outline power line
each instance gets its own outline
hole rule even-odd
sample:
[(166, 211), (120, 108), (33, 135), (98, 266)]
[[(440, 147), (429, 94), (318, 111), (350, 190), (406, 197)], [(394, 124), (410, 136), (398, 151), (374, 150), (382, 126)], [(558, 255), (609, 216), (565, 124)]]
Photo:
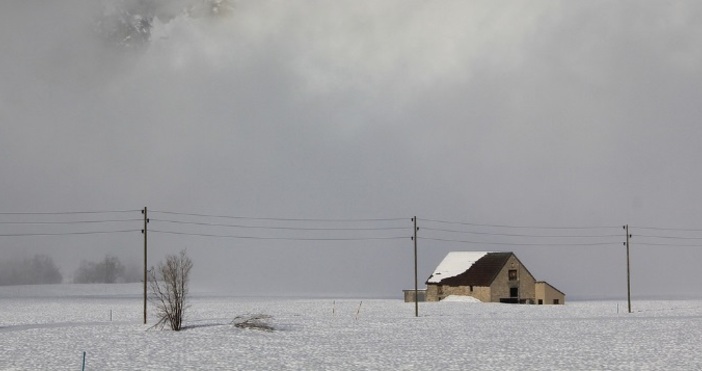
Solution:
[(151, 213), (156, 213), (174, 215), (216, 218), (253, 220), (268, 221), (280, 221), (303, 222), (365, 222), (388, 221), (406, 221), (410, 218), (360, 218), (356, 219), (350, 218), (351, 219), (318, 218), (292, 218), (270, 217), (256, 217), (244, 216), (222, 215), (208, 214), (190, 213), (166, 211), (150, 210)]
[(140, 232), (140, 230), (115, 230), (111, 231), (100, 231), (78, 232), (70, 232), (48, 233), (18, 233), (4, 234), (0, 234), (0, 237), (17, 237), (40, 236), (57, 236), (80, 235), (85, 235), (108, 234), (127, 233)]
[(0, 215), (65, 215), (88, 214), (100, 214), (123, 213), (135, 213), (141, 210), (104, 210), (102, 211), (74, 211), (52, 212), (0, 212)]
[(692, 232), (702, 232), (702, 229), (696, 229), (676, 228), (652, 227), (648, 226), (649, 227), (630, 226), (630, 229), (637, 229), (650, 230), (667, 231), (671, 231)]
[(448, 229), (427, 227), (423, 227), (420, 229), (425, 230), (443, 232), (458, 233), (462, 234), (483, 235), (495, 236), (514, 237), (546, 238), (599, 238), (618, 237), (622, 237), (619, 234), (615, 235), (545, 235), (523, 234), (496, 233), (484, 232), (464, 231)]
[(277, 226), (256, 226), (250, 225), (230, 224), (218, 223), (196, 222), (181, 221), (177, 220), (157, 219), (150, 218), (150, 222), (160, 222), (177, 224), (192, 225), (218, 227), (226, 227), (248, 229), (280, 230), (311, 231), (372, 231), (395, 230), (408, 230), (410, 227), (384, 227), (362, 228), (358, 227), (338, 228), (323, 228), (301, 227)]
[(418, 239), (428, 240), (433, 241), (450, 242), (471, 244), (486, 245), (497, 245), (520, 246), (595, 246), (614, 245), (618, 245), (622, 242), (609, 242), (587, 243), (527, 243), (505, 242), (487, 242), (479, 241), (463, 240), (449, 239), (426, 237), (418, 237)]
[(636, 245), (649, 246), (660, 246), (681, 247), (702, 247), (702, 243), (698, 244), (683, 244), (663, 243), (643, 242), (636, 242)]
[(690, 240), (702, 240), (702, 237), (692, 237), (672, 236), (666, 236), (646, 235), (640, 235), (636, 234), (632, 236), (635, 237), (654, 238), (665, 239), (669, 239)]
[[(354, 232), (397, 231), (408, 230), (410, 226), (352, 226), (347, 223), (396, 222), (411, 220), (411, 218), (303, 218), (259, 217), (151, 210), (152, 213), (203, 218), (217, 218), (244, 221), (292, 222), (345, 223), (349, 226), (330, 226), (258, 225), (165, 219), (150, 219), (154, 222), (194, 226), (236, 228), (255, 230), (271, 230), (313, 232)], [(588, 239), (620, 237), (619, 234), (600, 234), (596, 235), (578, 234), (561, 235), (533, 233), (507, 233), (483, 231), (472, 231), (439, 227), (432, 227), (431, 223), (450, 225), (489, 228), (574, 231), (587, 230), (619, 229), (619, 226), (537, 226), (477, 223), (425, 218), (419, 220), (431, 224), (420, 228), (426, 231), (482, 236), (523, 238), (572, 239)], [(197, 233), (154, 230), (158, 233), (225, 238), (313, 241), (351, 241), (397, 239), (403, 239), (408, 237), (284, 237)], [(0, 225), (68, 225), (122, 223), (137, 222), (143, 220), (137, 218), (121, 219), (113, 219), (73, 220), (8, 220), (0, 221)], [(592, 246), (618, 244), (620, 242), (564, 242), (560, 243), (512, 242), (487, 242), (448, 238), (419, 237), (426, 240), (474, 244), (497, 245)], [(59, 216), (82, 215), (103, 215), (123, 213), (137, 213), (140, 209), (126, 210), (58, 211), (34, 212), (0, 212), (0, 216)], [(135, 232), (139, 230), (102, 230), (104, 231), (3, 233), (0, 237), (85, 235)], [(648, 234), (636, 234), (635, 237), (645, 239), (661, 239), (687, 241), (702, 240), (702, 237)], [(680, 228), (667, 228), (651, 226), (632, 227), (632, 229), (677, 232), (702, 232), (702, 229)], [(636, 241), (640, 245), (665, 246), (700, 246), (691, 244), (672, 244), (648, 242)]]
[(200, 233), (177, 232), (171, 231), (151, 230), (150, 228), (149, 233), (155, 233), (179, 235), (206, 237), (208, 237), (242, 239), (263, 240), (277, 240), (300, 241), (353, 241), (376, 240), (410, 239), (406, 236), (378, 237), (367, 237), (345, 238), (313, 238), (281, 237), (269, 237), (253, 236), (231, 235), (210, 234)]
[(622, 226), (587, 226), (583, 227), (569, 226), (535, 226), (517, 225), (495, 224), (484, 224), (465, 222), (454, 221), (435, 219), (420, 218), (419, 221), (426, 221), (438, 223), (469, 226), (480, 227), (501, 228), (524, 229), (534, 229), (557, 230), (584, 230), (607, 229), (620, 229)]
[(107, 223), (128, 222), (141, 221), (141, 219), (112, 219), (110, 220), (84, 220), (62, 221), (0, 221), (0, 224), (26, 225), (57, 225), (80, 224), (94, 224)]

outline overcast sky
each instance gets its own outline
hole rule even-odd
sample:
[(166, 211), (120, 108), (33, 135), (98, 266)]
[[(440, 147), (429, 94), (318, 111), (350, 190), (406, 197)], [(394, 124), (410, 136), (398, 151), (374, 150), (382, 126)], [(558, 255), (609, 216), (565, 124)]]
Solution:
[[(266, 240), (150, 233), (150, 262), (186, 247), (195, 261), (193, 285), (238, 293), (399, 296), (401, 289), (414, 287), (411, 216), (420, 217), (419, 276), (421, 284), (449, 250), (515, 251), (537, 279), (547, 280), (570, 296), (626, 296), (626, 274), (623, 224), (632, 228), (632, 288), (634, 295), (700, 295), (697, 264), (702, 255), (702, 233), (677, 229), (702, 229), (702, 173), (700, 169), (702, 126), (702, 5), (697, 1), (302, 1), (239, 1), (213, 15), (197, 1), (0, 1), (0, 212), (25, 212), (154, 209), (149, 229), (182, 233), (285, 238)], [(69, 276), (81, 259), (98, 259), (108, 252), (140, 263), (143, 237), (137, 232), (98, 235), (39, 237), (0, 237), (1, 254), (51, 253)], [(0, 234), (141, 229), (140, 221), (92, 226), (0, 224)], [(112, 215), (42, 216), (2, 215), (3, 221), (140, 218), (139, 211)], [(347, 222), (235, 219), (159, 214), (154, 211), (287, 219), (402, 219), (395, 221)], [(148, 40), (126, 39), (114, 29), (139, 15), (151, 25)], [(248, 229), (172, 223), (164, 220), (274, 227), (290, 229)], [(397, 236), (403, 239), (336, 241), (298, 241), (289, 238), (356, 238)], [(549, 228), (485, 227), (431, 222), (426, 219), (493, 225)], [(308, 231), (327, 228), (384, 228), (379, 231)]]

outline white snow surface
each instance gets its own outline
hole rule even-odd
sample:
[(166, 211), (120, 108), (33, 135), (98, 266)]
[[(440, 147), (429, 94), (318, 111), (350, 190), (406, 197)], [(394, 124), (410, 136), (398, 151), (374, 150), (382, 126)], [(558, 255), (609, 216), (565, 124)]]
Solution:
[(480, 300), (470, 296), (456, 295), (450, 295), (441, 300), (447, 302), (455, 302), (474, 303), (482, 303)]
[(427, 282), (432, 283), (439, 283), (444, 279), (456, 276), (466, 271), (477, 261), (489, 253), (490, 252), (460, 251), (455, 251), (453, 252), (449, 252), (437, 267), (430, 277)]
[[(561, 306), (515, 305), (494, 303), (472, 304), (457, 302), (420, 303), (418, 318), (414, 316), (414, 304), (397, 299), (320, 299), (216, 297), (193, 293), (183, 332), (147, 329), (155, 320), (150, 314), (149, 325), (142, 325), (142, 302), (138, 285), (61, 285), (54, 287), (0, 287), (0, 370), (79, 370), (86, 351), (86, 370), (439, 370), (702, 370), (702, 300), (633, 300), (634, 313), (626, 313), (626, 301), (571, 301)], [(236, 328), (230, 324), (234, 316), (255, 313), (271, 314), (275, 330), (270, 332)]]

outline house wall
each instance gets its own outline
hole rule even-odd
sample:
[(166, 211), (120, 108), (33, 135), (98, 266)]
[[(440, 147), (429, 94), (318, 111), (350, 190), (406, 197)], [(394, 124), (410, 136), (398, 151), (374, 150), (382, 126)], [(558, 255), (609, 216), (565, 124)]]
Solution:
[(435, 284), (427, 284), (427, 301), (439, 301), (443, 299), (449, 295), (468, 295), (465, 290), (461, 287), (452, 287), (447, 285)]
[(439, 301), (450, 295), (470, 296), (484, 302), (490, 302), (490, 287), (473, 286), (473, 292), (469, 286), (453, 286), (437, 284), (427, 284), (426, 295), (426, 301)]
[(536, 303), (539, 303), (539, 300), (541, 300), (543, 304), (555, 304), (554, 300), (558, 300), (558, 304), (565, 304), (565, 295), (559, 291), (554, 288), (546, 282), (537, 282), (535, 285), (535, 295)]
[(490, 287), (474, 287), (474, 292), (472, 296), (479, 300), (483, 302), (489, 302), (489, 301), (491, 297), (491, 291)]
[(437, 289), (439, 285), (431, 284), (427, 284), (426, 293), (426, 301), (431, 302), (435, 302), (440, 300), (439, 298), (438, 291)]
[[(499, 303), (501, 298), (510, 298), (510, 289), (517, 286), (519, 290), (518, 300), (530, 303), (535, 303), (535, 285), (536, 281), (530, 273), (514, 255), (512, 255), (490, 286), (490, 301)], [(513, 269), (517, 271), (517, 280), (509, 280), (509, 270)]]

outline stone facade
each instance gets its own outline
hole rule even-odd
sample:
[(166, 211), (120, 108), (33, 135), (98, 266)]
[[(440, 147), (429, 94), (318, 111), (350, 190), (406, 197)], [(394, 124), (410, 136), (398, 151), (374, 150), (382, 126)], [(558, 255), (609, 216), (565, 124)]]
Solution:
[(426, 301), (439, 301), (451, 295), (466, 296), (476, 297), (475, 298), (484, 302), (491, 302), (491, 287), (475, 286), (456, 286), (437, 284), (427, 284), (426, 295)]
[[(412, 290), (403, 290), (404, 301), (407, 302), (415, 302), (415, 294), (415, 290), (411, 289)], [(417, 290), (417, 299), (416, 301), (421, 302), (427, 301), (426, 300), (426, 290), (424, 289), (420, 289), (422, 290)]]
[(537, 304), (565, 304), (565, 294), (561, 292), (546, 282), (540, 281), (536, 282), (535, 289), (535, 298)]
[[(535, 295), (535, 279), (532, 274), (528, 271), (513, 253), (490, 286), (490, 302), (515, 301), (518, 303), (534, 303)], [(516, 272), (516, 276), (510, 275), (510, 271)]]

